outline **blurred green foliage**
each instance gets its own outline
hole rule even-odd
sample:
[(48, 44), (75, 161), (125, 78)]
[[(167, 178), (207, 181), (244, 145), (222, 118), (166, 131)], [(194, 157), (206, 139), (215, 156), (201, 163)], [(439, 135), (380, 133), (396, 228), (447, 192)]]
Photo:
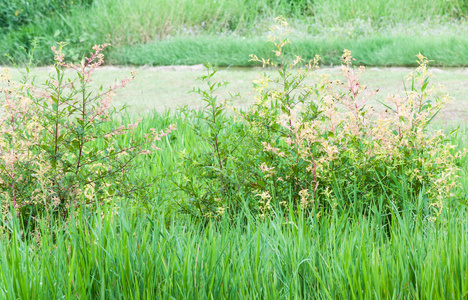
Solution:
[(74, 7), (92, 4), (93, 0), (17, 0), (0, 0), (0, 32), (3, 31), (3, 32), (17, 29), (19, 27), (30, 24), (36, 21), (50, 16), (56, 14), (64, 14)]
[[(178, 0), (175, 6), (173, 0), (0, 0), (0, 64), (10, 64), (12, 60), (20, 64), (28, 61), (27, 52), (33, 50), (34, 40), (38, 41), (34, 57), (40, 65), (53, 63), (53, 56), (49, 48), (59, 42), (65, 42), (68, 46), (68, 57), (76, 62), (88, 54), (88, 49), (95, 44), (109, 43), (113, 46), (110, 51), (121, 54), (130, 50), (130, 55), (110, 55), (111, 61), (118, 64), (132, 63), (137, 64), (190, 64), (206, 62), (206, 55), (212, 63), (223, 65), (245, 65), (246, 59), (253, 50), (246, 46), (241, 54), (222, 44), (236, 44), (238, 39), (249, 39), (267, 34), (272, 19), (279, 15), (287, 16), (291, 23), (299, 23), (303, 40), (318, 46), (319, 50), (313, 52), (326, 58), (335, 57), (346, 45), (349, 39), (344, 39), (340, 33), (346, 33), (352, 41), (366, 44), (364, 53), (351, 48), (358, 58), (365, 56), (365, 64), (376, 65), (409, 65), (398, 61), (383, 61), (379, 48), (389, 45), (391, 49), (384, 52), (401, 52), (410, 46), (415, 47), (412, 41), (416, 38), (423, 49), (435, 49), (437, 55), (426, 55), (436, 60), (438, 65), (467, 65), (467, 60), (459, 58), (459, 53), (466, 53), (466, 18), (468, 14), (468, 0), (300, 0)], [(152, 48), (167, 47), (168, 41), (177, 44), (178, 53), (164, 52), (162, 56)], [(148, 46), (149, 56), (135, 58), (132, 47)], [(391, 55), (406, 60), (422, 49), (412, 50), (400, 55)], [(387, 34), (388, 28), (402, 28), (401, 32), (391, 35)], [(212, 60), (214, 47), (218, 56), (222, 56), (222, 63)], [(200, 39), (204, 39), (202, 48), (190, 47)], [(311, 48), (307, 44), (303, 52), (297, 51), (305, 57)], [(418, 25), (430, 21), (432, 28)], [(329, 50), (329, 43), (336, 45)], [(325, 59), (326, 63), (336, 63)]]

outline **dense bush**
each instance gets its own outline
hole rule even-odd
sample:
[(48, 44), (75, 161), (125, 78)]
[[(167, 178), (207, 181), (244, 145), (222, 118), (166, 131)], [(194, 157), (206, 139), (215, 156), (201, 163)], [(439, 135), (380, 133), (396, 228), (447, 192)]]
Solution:
[(0, 60), (2, 64), (10, 64), (13, 62), (21, 64), (27, 64), (28, 60), (28, 54), (35, 50), (35, 58), (37, 63), (41, 63), (54, 64), (53, 56), (49, 50), (50, 45), (63, 40), (69, 44), (68, 56), (70, 60), (76, 62), (83, 58), (87, 53), (89, 48), (93, 45), (93, 35), (77, 29), (75, 25), (71, 25), (68, 20), (74, 11), (88, 11), (87, 8), (94, 2), (90, 0), (34, 0), (30, 1), (22, 0), (0, 0), (0, 38), (2, 46), (0, 50)]
[[(274, 59), (251, 58), (266, 66), (279, 68), (279, 78), (271, 78), (261, 74), (254, 83), (255, 103), (246, 111), (234, 110), (237, 118), (228, 116), (225, 105), (217, 103), (214, 91), (223, 84), (211, 81), (215, 72), (208, 68), (208, 75), (203, 77), (209, 86), (206, 91), (198, 90), (207, 104), (204, 111), (196, 115), (208, 124), (209, 130), (198, 133), (210, 146), (206, 153), (183, 154), (184, 159), (180, 169), (182, 175), (176, 185), (188, 194), (190, 200), (181, 204), (183, 209), (199, 216), (219, 216), (227, 209), (238, 211), (246, 199), (251, 199), (250, 206), (262, 216), (281, 206), (285, 208), (323, 210), (348, 209), (354, 205), (367, 206), (382, 198), (388, 207), (401, 207), (404, 201), (424, 201), (428, 213), (439, 215), (445, 203), (458, 197), (453, 193), (458, 184), (458, 168), (454, 161), (463, 154), (455, 151), (442, 132), (431, 133), (426, 128), (450, 98), (441, 88), (429, 84), (428, 60), (419, 53), (418, 58), (419, 67), (409, 75), (410, 87), (403, 96), (390, 94), (379, 109), (366, 104), (376, 91), (367, 91), (366, 86), (360, 84), (359, 77), (364, 68), (354, 69), (350, 50), (345, 50), (342, 59), (342, 73), (345, 80), (334, 80), (314, 73), (319, 57), (305, 64), (298, 55), (290, 62), (284, 52), (290, 29), (285, 19), (279, 18), (270, 40), (276, 47)], [(310, 77), (316, 77), (312, 83)]]

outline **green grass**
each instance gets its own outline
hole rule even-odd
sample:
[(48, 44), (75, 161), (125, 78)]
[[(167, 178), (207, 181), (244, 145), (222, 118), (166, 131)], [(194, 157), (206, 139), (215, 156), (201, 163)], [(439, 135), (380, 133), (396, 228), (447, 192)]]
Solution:
[[(200, 101), (185, 93), (198, 84), (193, 81), (201, 71), (184, 72), (141, 68), (138, 72), (140, 78), (117, 98), (117, 104), (127, 103), (131, 105), (129, 114), (115, 120), (115, 125), (144, 117), (136, 133), (143, 136), (151, 128), (163, 129), (174, 123), (179, 128), (157, 144), (162, 149), (154, 154), (138, 158), (139, 168), (129, 170), (132, 182), (147, 180), (148, 185), (128, 199), (115, 199), (108, 204), (76, 208), (67, 219), (42, 218), (36, 228), (23, 225), (31, 221), (4, 217), (0, 227), (0, 299), (359, 299), (459, 299), (468, 297), (468, 211), (465, 202), (446, 203), (442, 215), (434, 222), (430, 217), (428, 204), (402, 185), (402, 202), (398, 209), (384, 195), (367, 201), (365, 206), (357, 202), (345, 210), (338, 208), (325, 211), (299, 212), (276, 210), (268, 219), (252, 215), (246, 203), (253, 195), (243, 195), (246, 201), (244, 210), (234, 216), (228, 211), (218, 220), (193, 219), (181, 212), (177, 202), (185, 196), (174, 187), (172, 175), (180, 166), (181, 158), (177, 153), (185, 150), (196, 154), (210, 148), (186, 121), (197, 123), (202, 131), (208, 131), (206, 124), (176, 112), (162, 111), (162, 107), (173, 108), (182, 102), (200, 106)], [(465, 25), (450, 18), (462, 18), (468, 9), (463, 1), (321, 1), (245, 1), (221, 0), (214, 2), (182, 1), (176, 6), (170, 1), (95, 0), (90, 13), (81, 6), (68, 10), (69, 15), (56, 15), (47, 20), (37, 21), (0, 35), (0, 50), (22, 60), (19, 46), (30, 48), (33, 36), (42, 37), (36, 54), (46, 64), (51, 61), (47, 49), (54, 41), (67, 40), (72, 58), (79, 59), (91, 43), (111, 41), (115, 46), (109, 55), (115, 64), (149, 65), (213, 63), (226, 66), (245, 65), (249, 53), (268, 57), (271, 50), (261, 39), (270, 18), (280, 13), (297, 16), (292, 20), (300, 25), (290, 50), (309, 58), (318, 53), (324, 56), (324, 64), (337, 64), (342, 48), (350, 48), (359, 63), (370, 65), (412, 65), (416, 53), (421, 52), (441, 66), (467, 65), (467, 38), (455, 33)], [(455, 103), (431, 126), (431, 130), (442, 129), (447, 132), (460, 125), (459, 132), (449, 140), (459, 149), (468, 149), (468, 128), (466, 122), (466, 70), (438, 70), (432, 83), (443, 82), (454, 92)], [(376, 69), (363, 74), (363, 81), (371, 88), (383, 87), (381, 93), (402, 93), (402, 78), (408, 69)], [(456, 25), (421, 37), (389, 29), (398, 20), (409, 23), (427, 16), (446, 18), (437, 26)], [(229, 90), (243, 94), (244, 99), (236, 105), (243, 106), (250, 103), (252, 70), (228, 69), (218, 72), (219, 78), (231, 81), (234, 87)], [(468, 196), (468, 156), (457, 161), (460, 171), (460, 196)], [(95, 88), (129, 69), (111, 68), (96, 74)], [(370, 19), (368, 23), (353, 21), (356, 14)], [(323, 71), (336, 77), (338, 70), (331, 68)], [(340, 31), (344, 24), (352, 25), (349, 32)], [(377, 33), (375, 27), (391, 34)], [(186, 38), (193, 31), (197, 37)], [(119, 142), (128, 143), (124, 135)], [(319, 33), (330, 28), (331, 33)]]
[[(30, 51), (33, 47), (33, 40), (37, 39), (39, 43), (36, 49), (36, 56), (42, 64), (51, 64), (53, 56), (49, 48), (57, 42), (66, 42), (69, 46), (69, 53), (74, 60), (79, 60), (88, 53), (92, 45), (108, 42), (113, 45), (112, 60), (113, 64), (159, 65), (182, 64), (195, 64), (210, 61), (216, 65), (248, 66), (247, 58), (250, 53), (271, 53), (263, 41), (276, 15), (286, 15), (297, 30), (302, 41), (295, 45), (296, 53), (308, 58), (318, 54), (322, 56), (325, 64), (336, 63), (343, 48), (351, 48), (361, 63), (368, 65), (413, 65), (413, 56), (421, 51), (434, 60), (437, 65), (450, 66), (468, 66), (466, 33), (467, 26), (465, 18), (468, 13), (468, 6), (463, 0), (449, 1), (396, 0), (390, 1), (365, 1), (259, 0), (179, 1), (176, 7), (171, 1), (127, 0), (96, 0), (91, 4), (67, 5), (67, 9), (56, 11), (46, 19), (38, 12), (37, 19), (31, 17), (20, 26), (14, 26), (0, 33), (0, 53), (7, 54), (20, 64), (28, 60), (23, 49)], [(14, 15), (18, 10), (6, 10), (13, 21), (21, 17)], [(0, 64), (11, 63), (10, 58), (0, 55)]]
[[(351, 50), (357, 64), (371, 66), (416, 66), (415, 55), (421, 53), (433, 60), (432, 65), (445, 67), (462, 66), (468, 66), (468, 38), (464, 36), (448, 36), (431, 38), (425, 37), (390, 36), (390, 37), (380, 36), (376, 37), (367, 37), (356, 40), (348, 39), (343, 40), (337, 39), (326, 40), (296, 37), (292, 39), (292, 45), (288, 48), (288, 52), (299, 55), (306, 60), (312, 60), (318, 53), (322, 58), (322, 65), (339, 65), (343, 49)], [(233, 37), (181, 37), (155, 42), (116, 49), (110, 53), (110, 62), (114, 64), (135, 65), (189, 65), (210, 63), (220, 66), (252, 66), (257, 64), (249, 61), (249, 54), (255, 54), (260, 57), (271, 57), (273, 46), (260, 39), (252, 38)]]
[[(435, 223), (429, 220), (424, 212), (425, 204), (408, 197), (401, 210), (383, 210), (381, 199), (377, 199), (367, 207), (319, 216), (280, 212), (268, 219), (255, 219), (247, 210), (231, 219), (227, 214), (222, 220), (205, 223), (190, 219), (178, 212), (177, 193), (171, 193), (170, 175), (179, 158), (173, 153), (185, 149), (200, 150), (207, 145), (198, 138), (182, 116), (176, 114), (155, 112), (145, 117), (137, 133), (142, 134), (152, 127), (163, 128), (172, 123), (177, 124), (178, 130), (160, 143), (162, 150), (151, 157), (147, 156), (139, 162), (145, 166), (135, 178), (158, 178), (157, 182), (145, 191), (152, 201), (142, 203), (129, 199), (102, 207), (78, 209), (67, 222), (44, 223), (32, 234), (24, 229), (16, 219), (1, 224), (3, 232), (0, 241), (0, 298), (5, 299), (232, 299), (296, 299), (313, 298), (336, 299), (341, 298), (422, 299), (463, 298), (468, 290), (468, 238), (468, 210), (454, 202)], [(451, 139), (461, 149), (468, 147), (468, 127), (461, 126), (459, 134)], [(458, 162), (462, 168), (462, 189), (468, 194), (468, 159)], [(134, 119), (133, 115), (123, 119)]]
[(375, 207), (370, 207), (367, 215), (356, 216), (351, 212), (316, 218), (286, 213), (268, 220), (255, 220), (246, 212), (233, 220), (224, 219), (218, 222), (202, 224), (179, 217), (175, 219), (165, 217), (157, 208), (146, 214), (138, 207), (123, 206), (114, 215), (105, 209), (91, 212), (86, 210), (79, 211), (76, 218), (59, 227), (42, 226), (37, 233), (38, 238), (25, 239), (16, 220), (3, 224), (9, 235), (0, 241), (0, 294), (3, 299), (75, 299), (221, 299), (302, 299), (306, 298), (335, 299), (351, 298), (356, 299), (434, 299), (463, 298), (468, 290), (468, 241), (466, 237), (468, 212), (464, 208), (449, 210), (438, 223), (433, 223), (419, 214), (415, 206), (409, 205), (401, 211), (392, 211), (392, 226), (384, 226), (387, 216), (380, 214), (377, 202)]

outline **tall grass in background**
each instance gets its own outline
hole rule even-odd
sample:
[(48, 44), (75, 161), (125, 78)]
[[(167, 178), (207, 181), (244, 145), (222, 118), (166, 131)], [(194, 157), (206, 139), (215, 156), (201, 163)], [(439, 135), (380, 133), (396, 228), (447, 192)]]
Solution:
[[(36, 39), (40, 42), (35, 54), (43, 64), (51, 63), (50, 46), (62, 41), (69, 44), (70, 56), (75, 60), (80, 60), (92, 45), (107, 42), (112, 44), (117, 52), (123, 47), (142, 44), (167, 39), (174, 36), (183, 37), (214, 35), (227, 36), (229, 40), (241, 37), (256, 37), (266, 34), (274, 16), (281, 15), (290, 16), (293, 22), (302, 23), (303, 31), (313, 36), (319, 34), (318, 43), (333, 39), (333, 28), (339, 27), (344, 28), (353, 27), (356, 20), (367, 23), (366, 27), (377, 28), (370, 38), (379, 38), (378, 28), (398, 23), (412, 22), (417, 24), (425, 20), (433, 20), (436, 27), (441, 23), (464, 19), (468, 13), (468, 5), (464, 0), (444, 1), (402, 0), (382, 1), (349, 1), (327, 0), (323, 1), (303, 0), (245, 0), (241, 1), (227, 0), (210, 1), (202, 0), (180, 0), (175, 6), (173, 1), (165, 0), (152, 1), (148, 0), (118, 0), (48, 1), (53, 9), (49, 9), (46, 15), (34, 0), (29, 6), (19, 0), (14, 0), (15, 5), (7, 3), (0, 7), (0, 20), (4, 18), (8, 19), (8, 24), (0, 35), (0, 53), (13, 57), (16, 62), (26, 62), (27, 56), (22, 49), (30, 50), (33, 46), (32, 40)], [(192, 64), (200, 60), (195, 53), (195, 60), (190, 60), (192, 53), (188, 51), (185, 55), (186, 63)], [(450, 43), (442, 45), (440, 53), (453, 51)], [(411, 35), (424, 35), (416, 24)], [(10, 63), (9, 58), (0, 55), (0, 64)], [(392, 42), (398, 42), (400, 37), (392, 34)], [(225, 51), (224, 59), (228, 60), (232, 52)], [(455, 33), (454, 40), (463, 39), (463, 36)], [(129, 60), (115, 59), (115, 63), (125, 63)], [(436, 39), (446, 35), (451, 33), (437, 33)], [(432, 37), (424, 41), (431, 45)], [(369, 56), (379, 52), (370, 50)], [(403, 50), (405, 42), (397, 47)], [(160, 59), (162, 64), (171, 63)], [(28, 10), (19, 7), (27, 6)], [(233, 61), (227, 64), (237, 64)], [(403, 38), (409, 34), (402, 34)]]
[[(355, 54), (356, 64), (372, 66), (416, 66), (415, 54), (422, 53), (431, 59), (431, 65), (449, 67), (468, 66), (468, 37), (454, 35), (434, 37), (383, 36), (365, 37), (357, 39), (342, 39), (334, 38), (328, 39), (303, 38), (296, 36), (291, 38), (293, 43), (288, 50), (288, 55), (299, 52), (305, 60), (312, 60), (316, 54), (321, 56), (323, 65), (340, 65), (341, 62), (339, 56), (343, 49), (349, 49)], [(228, 37), (199, 36), (195, 37), (177, 37), (165, 40), (117, 48), (109, 53), (109, 61), (113, 64), (136, 65), (183, 65), (204, 64), (208, 61), (217, 66), (255, 66), (254, 62), (248, 60), (251, 53), (256, 53), (266, 57), (272, 53), (273, 47), (258, 38)]]
[(376, 1), (368, 0), (349, 0), (345, 1), (339, 0), (325, 0), (323, 1), (315, 1), (313, 9), (315, 20), (327, 24), (344, 22), (355, 19), (357, 17), (365, 19), (369, 19), (375, 22), (385, 22), (389, 20), (393, 22), (407, 22), (413, 20), (423, 20), (429, 18), (437, 18), (443, 16), (453, 18), (465, 18), (468, 14), (468, 3), (463, 0), (446, 1), (442, 0), (427, 1), (415, 0), (411, 0), (407, 1), (403, 0)]
[[(52, 62), (48, 49), (59, 40), (68, 43), (74, 50), (72, 54), (76, 60), (92, 45), (106, 41), (117, 47), (124, 45), (131, 45), (161, 39), (179, 32), (191, 34), (194, 29), (203, 33), (225, 31), (229, 32), (248, 29), (256, 26), (259, 20), (271, 18), (279, 14), (287, 14), (300, 15), (308, 10), (309, 1), (299, 1), (294, 4), (285, 1), (257, 0), (236, 1), (232, 0), (211, 1), (191, 0), (178, 1), (176, 6), (173, 1), (165, 0), (154, 1), (144, 0), (131, 1), (127, 0), (112, 1), (104, 0), (93, 1), (92, 6), (76, 5), (65, 11), (24, 26), (15, 30), (5, 32), (0, 38), (2, 45), (0, 51), (14, 57), (16, 61), (27, 61), (26, 57), (19, 49), (26, 47), (29, 51), (33, 39), (38, 39), (42, 45), (38, 50), (37, 56), (43, 58), (43, 63)], [(4, 57), (0, 57), (0, 63), (9, 62)]]
[[(237, 32), (248, 36), (250, 31), (257, 32), (258, 26), (262, 26), (261, 21), (281, 15), (289, 16), (294, 19), (306, 19), (311, 23), (318, 22), (325, 26), (342, 25), (357, 18), (368, 20), (376, 24), (389, 22), (393, 23), (442, 18), (462, 18), (468, 16), (468, 4), (463, 0), (445, 1), (441, 0), (433, 1), (411, 0), (373, 1), (369, 0), (361, 1), (355, 1), (327, 0), (323, 1), (303, 0), (245, 0), (241, 1), (227, 0), (212, 1), (198, 0), (183, 0), (174, 5), (172, 1), (166, 0), (153, 1), (147, 0), (132, 1), (128, 0), (111, 1), (107, 0), (95, 0), (93, 10), (97, 12), (94, 23), (99, 28), (111, 35), (111, 42), (116, 43), (132, 44), (136, 42), (145, 42), (177, 33), (191, 33), (201, 30), (207, 33), (214, 32)], [(267, 29), (271, 24), (267, 24), (263, 29)]]
[(394, 22), (404, 22), (412, 20), (424, 20), (428, 18), (448, 17), (459, 18), (466, 16), (468, 12), (468, 4), (461, 0), (449, 1), (425, 1), (419, 0), (405, 1), (401, 0), (385, 1), (345, 1), (329, 0), (323, 1), (301, 0), (290, 1), (272, 0), (246, 0), (242, 1), (226, 0), (213, 1), (197, 0), (180, 0), (175, 6), (173, 1), (165, 0), (152, 1), (148, 0), (140, 0), (136, 1), (124, 0), (113, 1), (107, 0), (95, 0), (92, 8), (93, 14), (90, 21), (88, 10), (78, 10), (70, 21), (70, 25), (87, 15), (87, 20), (81, 25), (89, 31), (102, 31), (109, 35), (111, 43), (116, 45), (140, 43), (162, 38), (176, 33), (198, 29), (208, 33), (222, 31), (238, 31), (242, 33), (254, 29), (259, 26), (259, 22), (282, 14), (299, 19), (311, 17), (310, 21), (322, 23), (328, 25), (343, 24), (357, 18), (368, 19), (374, 22), (380, 22), (384, 20)]

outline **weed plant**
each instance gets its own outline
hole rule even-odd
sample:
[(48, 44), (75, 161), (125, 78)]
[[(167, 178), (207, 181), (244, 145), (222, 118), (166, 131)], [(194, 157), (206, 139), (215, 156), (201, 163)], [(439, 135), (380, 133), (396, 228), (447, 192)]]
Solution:
[[(106, 126), (113, 118), (116, 111), (111, 107), (112, 99), (115, 91), (126, 86), (132, 78), (126, 78), (106, 89), (101, 88), (97, 92), (90, 89), (93, 73), (105, 61), (102, 52), (107, 45), (94, 46), (90, 56), (78, 64), (66, 63), (61, 47), (52, 47), (56, 61), (55, 72), (42, 86), (31, 80), (26, 73), (21, 83), (11, 82), (7, 68), (0, 74), (3, 112), (0, 121), (2, 130), (0, 160), (0, 189), (2, 197), (2, 211), (5, 216), (9, 210), (9, 203), (22, 218), (35, 217), (44, 212), (58, 212), (65, 215), (72, 207), (106, 201), (114, 197), (130, 196), (134, 191), (142, 188), (141, 184), (137, 184), (129, 179), (129, 170), (137, 167), (135, 160), (138, 156), (149, 154), (155, 149), (159, 149), (154, 143), (175, 129), (174, 125), (161, 132), (151, 129), (143, 135), (132, 135), (141, 120), (125, 125), (114, 127)], [(74, 72), (75, 77), (66, 75), (67, 70)]]

